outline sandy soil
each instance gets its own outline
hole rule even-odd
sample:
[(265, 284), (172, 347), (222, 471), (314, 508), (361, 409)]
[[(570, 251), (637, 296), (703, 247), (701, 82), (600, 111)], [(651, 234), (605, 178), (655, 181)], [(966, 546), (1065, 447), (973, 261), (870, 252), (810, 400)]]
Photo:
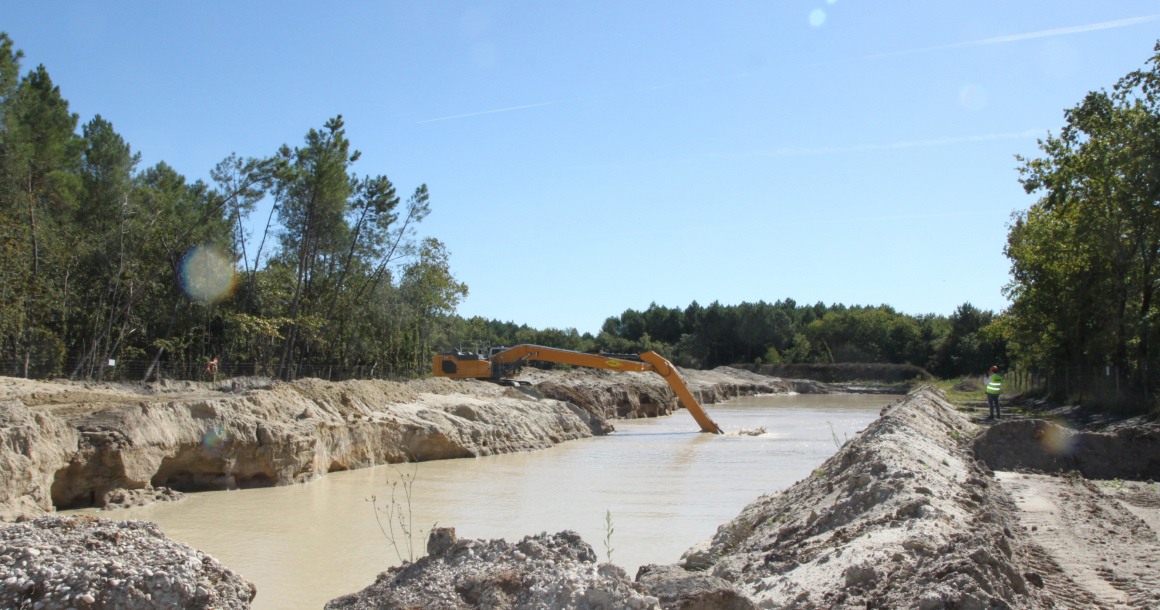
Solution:
[(1079, 477), (997, 472), (996, 477), (1004, 489), (1010, 492), (1018, 509), (1015, 515), (1032, 544), (1035, 566), (1059, 608), (1154, 608), (1160, 605), (1160, 546), (1156, 532), (1160, 496), (1152, 484), (1089, 481)]

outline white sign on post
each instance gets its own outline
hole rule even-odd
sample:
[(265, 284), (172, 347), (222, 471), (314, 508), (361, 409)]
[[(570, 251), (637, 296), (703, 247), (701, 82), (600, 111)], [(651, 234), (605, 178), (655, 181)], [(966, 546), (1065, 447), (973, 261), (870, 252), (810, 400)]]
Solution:
[(116, 364), (116, 360), (114, 359), (109, 359), (108, 362), (108, 366), (115, 366)]

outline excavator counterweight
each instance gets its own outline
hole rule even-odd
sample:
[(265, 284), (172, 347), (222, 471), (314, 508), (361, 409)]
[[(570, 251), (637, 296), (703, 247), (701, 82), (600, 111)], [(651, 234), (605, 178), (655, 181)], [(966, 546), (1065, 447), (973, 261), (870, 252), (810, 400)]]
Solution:
[(533, 345), (525, 344), (507, 348), (480, 349), (477, 353), (449, 352), (435, 355), (433, 365), (433, 374), (438, 377), (490, 379), (496, 381), (516, 376), (525, 363), (534, 360), (609, 370), (639, 372), (655, 372), (664, 379), (704, 432), (722, 433), (720, 427), (708, 417), (682, 379), (675, 366), (656, 352), (650, 351), (638, 355), (624, 354), (585, 353)]

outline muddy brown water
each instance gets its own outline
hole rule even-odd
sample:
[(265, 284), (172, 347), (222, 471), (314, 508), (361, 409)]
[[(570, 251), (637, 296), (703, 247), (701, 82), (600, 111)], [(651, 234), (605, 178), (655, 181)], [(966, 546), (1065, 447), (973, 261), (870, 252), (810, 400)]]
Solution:
[[(423, 533), (414, 535), (414, 557), (424, 556), (425, 532), (435, 523), (456, 528), (459, 537), (520, 539), (526, 534), (576, 529), (605, 561), (605, 511), (612, 515), (612, 560), (633, 575), (642, 563), (674, 563), (686, 549), (707, 538), (761, 494), (782, 489), (803, 478), (836, 451), (834, 435), (843, 440), (876, 419), (881, 408), (899, 397), (864, 395), (779, 395), (741, 398), (705, 409), (727, 431), (764, 426), (770, 432), (758, 437), (722, 437), (702, 434), (685, 410), (667, 418), (616, 421), (614, 435), (569, 442), (543, 451), (487, 457), (426, 462), (398, 468), (405, 475), (415, 474), (410, 519)], [(376, 495), (380, 508), (391, 495), (391, 482), (400, 480), (397, 470), (386, 466), (332, 474), (309, 484), (286, 487), (192, 494), (184, 502), (97, 513), (104, 518), (156, 520), (169, 537), (209, 553), (256, 584), (259, 591), (253, 607), (259, 610), (317, 610), (329, 599), (364, 588), (383, 570), (400, 562), (395, 550), (378, 525), (369, 498)], [(405, 540), (395, 527), (401, 556), (408, 557)]]

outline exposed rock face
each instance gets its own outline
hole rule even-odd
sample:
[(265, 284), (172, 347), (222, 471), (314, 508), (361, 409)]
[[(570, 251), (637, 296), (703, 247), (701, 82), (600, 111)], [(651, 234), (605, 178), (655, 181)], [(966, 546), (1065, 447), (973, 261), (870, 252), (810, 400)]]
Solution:
[(702, 570), (734, 587), (761, 608), (920, 608), (924, 610), (972, 608), (1042, 608), (1049, 603), (1024, 575), (1031, 563), (1028, 543), (1014, 523), (1012, 501), (982, 464), (975, 461), (967, 441), (978, 429), (954, 410), (938, 391), (924, 386), (883, 411), (883, 415), (808, 478), (779, 493), (762, 496), (728, 524), (722, 525), (711, 541), (686, 553), (682, 570), (669, 569), (654, 576), (649, 588), (657, 592), (670, 579), (679, 584), (689, 570)]
[(375, 583), (360, 592), (335, 599), (326, 604), (326, 610), (390, 610), (410, 608), (429, 610), (518, 610), (642, 610), (658, 608), (658, 599), (630, 581), (622, 568), (609, 563), (597, 564), (596, 552), (574, 532), (566, 531), (550, 536), (545, 533), (512, 544), (501, 540), (457, 540), (451, 527), (433, 531), (428, 544), (429, 555), (415, 562), (391, 569), (381, 574)]
[(138, 521), (115, 521), (85, 517), (46, 516), (27, 522), (0, 528), (0, 608), (123, 610), (166, 608), (201, 609), (247, 609), (257, 593), (254, 586), (204, 553), (168, 539), (154, 523)]
[(1112, 479), (1123, 478), (1141, 480), (1160, 479), (1160, 431), (1151, 428), (1125, 427), (1117, 429), (1114, 433), (1076, 432), (1044, 420), (1024, 419), (1000, 422), (989, 427), (974, 440), (973, 449), (976, 456), (994, 470), (1031, 470), (1049, 473), (1079, 471), (1088, 479)]
[(0, 520), (12, 522), (19, 518), (37, 515), (51, 509), (51, 485), (54, 473), (65, 465), (76, 450), (79, 434), (65, 422), (49, 413), (32, 413), (22, 402), (10, 400), (0, 403)]

